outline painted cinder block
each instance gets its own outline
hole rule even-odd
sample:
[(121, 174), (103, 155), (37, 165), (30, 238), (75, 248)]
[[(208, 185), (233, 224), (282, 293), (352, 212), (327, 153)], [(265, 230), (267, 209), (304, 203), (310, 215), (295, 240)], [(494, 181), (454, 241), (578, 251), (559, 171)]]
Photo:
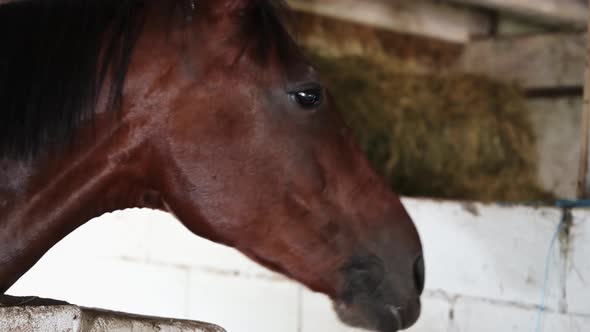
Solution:
[(9, 290), (7, 294), (19, 296), (28, 296), (32, 295), (62, 300), (79, 305), (146, 315), (186, 318), (187, 308), (187, 301), (188, 270), (165, 266), (157, 266), (140, 263), (102, 258), (95, 258), (83, 260), (59, 259), (62, 257), (51, 257), (38, 264)]
[(253, 331), (258, 332), (298, 332), (298, 284), (288, 281), (274, 280), (259, 278), (252, 278), (230, 274), (212, 274), (196, 269), (191, 272), (189, 293), (189, 318), (201, 321), (210, 321), (222, 326), (229, 332)]
[(569, 314), (570, 315), (555, 313), (549, 313), (542, 318), (542, 323), (543, 327), (542, 331), (547, 332), (586, 332), (590, 331), (590, 316), (583, 317)]
[[(488, 302), (471, 299), (462, 298), (457, 300), (453, 308), (453, 318), (449, 332), (496, 332), (501, 331), (506, 332), (535, 331), (535, 327), (536, 311), (531, 309), (525, 309), (521, 307), (512, 306), (496, 305)], [(549, 330), (542, 331), (549, 332)]]
[[(360, 331), (340, 324), (326, 296), (313, 293), (266, 270), (234, 250), (196, 237), (169, 214), (146, 210), (132, 210), (107, 215), (84, 226), (54, 248), (21, 280), (8, 293), (16, 295), (35, 295), (60, 299), (78, 304), (141, 314), (212, 321), (234, 331), (298, 331), (355, 332)], [(404, 199), (404, 203), (417, 224), (424, 244), (427, 268), (427, 289), (422, 317), (411, 332), (532, 331), (541, 292), (547, 249), (561, 217), (559, 209), (542, 209)], [(571, 230), (567, 269), (560, 253), (561, 242), (554, 248), (548, 282), (546, 303), (550, 310), (544, 317), (544, 331), (590, 331), (589, 316), (590, 296), (588, 292), (590, 245), (590, 211), (578, 210), (574, 212), (574, 225)], [(559, 308), (578, 315), (555, 314)], [(561, 305), (564, 286), (568, 305)], [(561, 275), (567, 271), (567, 279)]]
[[(366, 330), (349, 327), (340, 322), (332, 308), (332, 304), (328, 297), (322, 294), (312, 292), (302, 288), (302, 303), (301, 332), (314, 332), (318, 331), (327, 332), (363, 332)], [(449, 315), (451, 307), (449, 302), (444, 298), (427, 296), (422, 296), (422, 312), (420, 318), (416, 324), (406, 331), (411, 332), (446, 332), (449, 327), (450, 320)]]
[[(493, 303), (488, 301), (463, 298), (459, 298), (456, 302), (453, 312), (453, 320), (450, 332), (494, 332), (501, 331), (522, 332), (537, 331), (537, 321), (539, 317), (539, 310), (533, 307), (526, 307), (513, 305), (505, 303)], [(541, 317), (540, 323), (538, 331), (549, 332), (585, 332), (590, 331), (590, 317), (583, 317), (552, 312), (545, 312)]]
[(233, 272), (279, 278), (279, 276), (249, 259), (234, 249), (211, 242), (192, 233), (170, 214), (160, 211), (144, 209), (130, 209), (107, 214), (90, 221), (64, 239), (53, 248), (54, 255), (77, 257), (103, 257), (129, 259), (136, 261), (147, 261), (167, 265), (181, 265), (229, 272)]
[(407, 332), (447, 332), (450, 326), (452, 311), (452, 306), (449, 300), (440, 296), (430, 296), (427, 294), (422, 296), (422, 310), (421, 315), (416, 324), (407, 330)]
[(149, 217), (150, 221), (147, 240), (148, 244), (148, 259), (152, 262), (183, 265), (193, 267), (199, 267), (208, 270), (213, 270), (227, 272), (278, 278), (283, 278), (254, 262), (236, 250), (232, 248), (209, 241), (194, 234), (171, 215), (153, 210)]
[(590, 210), (578, 210), (573, 212), (573, 224), (570, 231), (567, 273), (567, 284), (566, 291), (568, 311), (573, 313), (590, 315)]
[[(404, 199), (404, 203), (416, 223), (424, 245), (426, 268), (426, 288), (432, 290), (442, 290), (449, 293), (531, 305), (538, 304), (543, 283), (546, 258), (551, 240), (555, 233), (561, 218), (560, 209), (489, 205), (454, 202), (445, 202), (410, 199)], [(560, 252), (559, 243), (555, 243), (550, 260), (546, 304), (549, 308), (558, 309), (561, 300), (563, 280), (562, 272), (565, 267), (565, 261)]]
[(117, 211), (113, 213), (107, 213), (84, 224), (53, 247), (50, 252), (52, 256), (70, 257), (74, 258), (89, 257), (125, 258), (140, 261), (145, 260), (147, 256), (147, 249), (149, 244), (146, 240), (148, 234), (149, 222), (145, 222), (152, 216), (152, 211), (140, 209), (131, 209), (123, 211)]

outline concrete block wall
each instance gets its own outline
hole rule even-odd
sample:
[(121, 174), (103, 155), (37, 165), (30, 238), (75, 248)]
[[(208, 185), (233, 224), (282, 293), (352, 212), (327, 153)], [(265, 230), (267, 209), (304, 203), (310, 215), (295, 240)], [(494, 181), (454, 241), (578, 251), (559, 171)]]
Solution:
[[(257, 265), (236, 251), (194, 236), (172, 217), (164, 213), (145, 210), (131, 210), (106, 215), (90, 222), (63, 240), (8, 292), (13, 295), (35, 295), (60, 299), (85, 306), (103, 308), (147, 315), (164, 316), (212, 322), (220, 325), (230, 332), (313, 332), (361, 331), (341, 325), (335, 315), (328, 299)], [(561, 209), (487, 205), (414, 199), (405, 199), (404, 203), (417, 224), (424, 243), (427, 268), (427, 278), (422, 318), (410, 332), (535, 331), (549, 245), (562, 218)], [(584, 209), (572, 212), (572, 225), (565, 228), (550, 254), (545, 303), (547, 307), (541, 323), (543, 332), (590, 331), (590, 212)]]

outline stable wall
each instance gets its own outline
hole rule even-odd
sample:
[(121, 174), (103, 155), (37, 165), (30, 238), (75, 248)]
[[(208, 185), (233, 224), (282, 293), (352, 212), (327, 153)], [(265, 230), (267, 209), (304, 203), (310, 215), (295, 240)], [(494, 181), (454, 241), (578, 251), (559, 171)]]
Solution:
[[(106, 215), (90, 222), (61, 242), (8, 292), (14, 295), (36, 295), (55, 298), (90, 307), (98, 307), (147, 315), (166, 316), (213, 322), (232, 332), (312, 332), (359, 331), (342, 326), (332, 312), (330, 302), (322, 295), (313, 293), (295, 283), (262, 268), (235, 251), (194, 236), (168, 214), (146, 210), (132, 210)], [(405, 199), (404, 203), (415, 220), (423, 239), (427, 269), (427, 279), (423, 315), (417, 325), (409, 331), (417, 332), (534, 331), (544, 277), (546, 258), (550, 243), (562, 217), (561, 209), (487, 205), (414, 199)], [(572, 212), (571, 225), (564, 228), (552, 251), (547, 281), (546, 300), (547, 309), (542, 319), (544, 332), (577, 331), (590, 331), (590, 229), (590, 210), (576, 210)]]

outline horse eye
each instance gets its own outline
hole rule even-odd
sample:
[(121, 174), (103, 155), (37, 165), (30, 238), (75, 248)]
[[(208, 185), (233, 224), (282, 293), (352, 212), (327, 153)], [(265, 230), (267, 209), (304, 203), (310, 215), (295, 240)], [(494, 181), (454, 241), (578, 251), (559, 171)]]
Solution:
[(305, 109), (312, 109), (316, 108), (321, 105), (323, 97), (323, 92), (322, 88), (318, 87), (316, 88), (312, 88), (298, 91), (291, 93), (292, 98), (296, 101), (298, 105)]

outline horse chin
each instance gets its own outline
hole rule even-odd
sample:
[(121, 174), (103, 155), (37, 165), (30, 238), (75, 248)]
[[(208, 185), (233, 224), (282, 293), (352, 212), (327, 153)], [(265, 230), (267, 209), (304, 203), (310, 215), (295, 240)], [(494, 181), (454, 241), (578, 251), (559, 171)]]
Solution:
[(406, 329), (413, 325), (416, 321), (420, 313), (420, 301), (418, 299), (414, 306), (413, 310), (409, 311), (397, 306), (382, 304), (376, 304), (362, 307), (348, 304), (341, 301), (336, 301), (333, 303), (334, 309), (342, 322), (352, 327), (366, 329), (371, 331), (384, 332), (394, 332)]

